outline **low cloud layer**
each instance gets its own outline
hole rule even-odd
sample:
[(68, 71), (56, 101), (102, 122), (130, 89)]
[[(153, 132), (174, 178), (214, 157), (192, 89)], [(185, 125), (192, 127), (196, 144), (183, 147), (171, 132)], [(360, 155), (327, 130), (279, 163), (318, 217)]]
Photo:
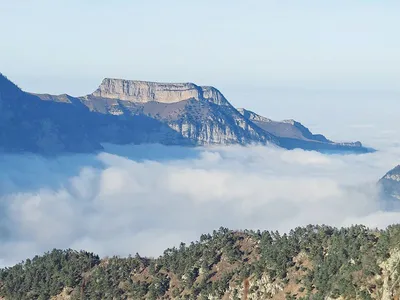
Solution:
[(294, 227), (310, 224), (326, 224), (340, 226), (355, 224), (364, 224), (371, 227), (384, 227), (400, 220), (400, 213), (396, 211), (386, 211), (378, 197), (377, 180), (400, 160), (400, 152), (396, 148), (365, 155), (326, 155), (298, 150), (290, 151), (267, 147), (184, 148), (155, 145), (119, 147), (108, 145), (105, 152), (95, 155), (77, 155), (48, 159), (32, 155), (8, 155), (0, 157), (0, 203), (1, 207), (0, 232), (2, 246), (0, 250), (0, 265), (8, 265), (54, 248), (65, 248), (84, 249), (104, 255), (126, 255), (138, 252), (143, 255), (154, 256), (161, 254), (165, 248), (195, 240), (203, 233), (209, 232), (222, 226), (234, 229), (262, 229), (287, 231)]

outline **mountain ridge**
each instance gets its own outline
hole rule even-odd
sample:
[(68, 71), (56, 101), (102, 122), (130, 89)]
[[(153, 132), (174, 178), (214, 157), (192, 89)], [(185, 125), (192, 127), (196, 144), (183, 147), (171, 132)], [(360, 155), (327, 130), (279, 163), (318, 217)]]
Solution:
[(397, 299), (400, 295), (400, 225), (392, 225), (384, 230), (373, 230), (361, 225), (357, 225), (346, 228), (336, 228), (324, 225), (309, 225), (305, 227), (298, 227), (287, 233), (280, 233), (276, 231), (231, 230), (222, 227), (209, 234), (202, 234), (198, 241), (167, 249), (157, 258), (142, 257), (138, 254), (124, 258), (116, 256), (101, 258), (97, 255), (86, 251), (62, 250), (54, 250), (41, 256), (36, 256), (12, 267), (0, 269), (0, 297), (23, 300), (36, 299), (68, 300), (89, 299), (174, 299), (241, 300), (275, 299), (280, 300), (291, 299), (312, 300), (335, 299), (379, 299), (386, 300)]
[[(58, 95), (27, 93), (18, 88), (2, 75), (0, 83), (0, 100), (11, 108), (9, 123), (3, 121), (1, 129), (5, 133), (8, 128), (17, 124), (20, 136), (40, 132), (39, 136), (45, 136), (46, 143), (37, 143), (32, 139), (30, 146), (21, 141), (11, 148), (7, 146), (7, 141), (0, 136), (0, 147), (7, 150), (18, 148), (22, 151), (54, 153), (65, 152), (88, 152), (102, 149), (101, 143), (135, 144), (148, 143), (159, 143), (167, 145), (221, 145), (238, 144), (242, 145), (257, 144), (271, 144), (288, 149), (301, 148), (307, 150), (332, 150), (359, 152), (369, 152), (359, 143), (335, 143), (320, 135), (312, 135), (310, 131), (303, 126), (303, 133), (307, 131), (313, 140), (297, 136), (280, 136), (278, 131), (266, 130), (264, 122), (250, 118), (233, 107), (219, 90), (210, 86), (199, 86), (193, 83), (163, 83), (105, 78), (93, 93), (80, 97), (75, 97), (65, 94)], [(295, 121), (276, 122), (271, 120), (275, 127), (290, 126), (300, 128)], [(30, 123), (30, 117), (35, 126), (29, 130), (20, 124)], [(75, 137), (73, 129), (78, 130)], [(269, 119), (262, 117), (264, 121)]]
[(355, 149), (363, 147), (361, 142), (334, 142), (328, 139), (323, 134), (314, 134), (306, 127), (299, 122), (292, 119), (289, 119), (281, 121), (275, 121), (260, 115), (252, 111), (243, 108), (239, 108), (238, 111), (257, 125), (264, 130), (276, 136), (280, 137), (280, 142), (282, 147), (289, 149), (301, 148), (307, 150), (331, 150), (333, 151), (345, 147), (349, 149), (353, 148)]

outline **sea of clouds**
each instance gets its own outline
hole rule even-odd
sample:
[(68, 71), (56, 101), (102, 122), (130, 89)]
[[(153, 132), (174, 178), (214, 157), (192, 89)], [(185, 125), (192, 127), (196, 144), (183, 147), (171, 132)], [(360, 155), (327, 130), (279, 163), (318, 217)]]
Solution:
[(400, 148), (394, 147), (373, 153), (358, 155), (331, 155), (299, 150), (288, 151), (272, 147), (253, 146), (249, 147), (232, 146), (226, 147), (186, 148), (155, 145), (125, 146), (106, 145), (105, 151), (97, 154), (67, 155), (54, 158), (46, 158), (34, 155), (0, 155), (0, 240), (0, 266), (9, 265), (55, 248), (70, 248), (92, 251), (101, 255), (125, 255), (138, 253), (148, 256), (156, 256), (162, 253), (166, 248), (197, 240), (202, 233), (207, 233), (222, 226), (234, 229), (258, 229), (287, 231), (298, 226), (310, 224), (325, 224), (339, 226), (358, 224), (381, 228), (400, 221), (400, 212), (395, 210), (387, 211), (379, 196), (379, 188), (375, 183), (400, 160)]

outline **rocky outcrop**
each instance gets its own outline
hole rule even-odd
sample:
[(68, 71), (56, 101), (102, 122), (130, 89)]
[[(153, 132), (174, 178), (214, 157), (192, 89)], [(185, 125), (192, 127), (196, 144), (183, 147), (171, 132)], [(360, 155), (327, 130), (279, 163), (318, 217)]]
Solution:
[(220, 105), (228, 105), (229, 103), (221, 93), (216, 89), (212, 87), (201, 87), (191, 83), (162, 83), (139, 81), (117, 79), (105, 78), (97, 90), (91, 94), (96, 97), (121, 100), (126, 101), (142, 103), (152, 102), (169, 103), (175, 103), (192, 99), (199, 101), (208, 101)]
[(94, 93), (81, 98), (82, 102), (93, 111), (101, 113), (122, 116), (126, 118), (142, 114), (155, 119), (167, 125), (183, 137), (198, 145), (229, 144), (240, 144), (244, 145), (253, 143), (264, 144), (268, 143), (279, 144), (278, 139), (268, 132), (264, 131), (242, 115), (234, 108), (218, 90), (212, 87), (203, 87), (190, 83), (175, 83), (171, 84), (113, 79), (105, 79)]
[(383, 282), (382, 286), (381, 299), (384, 300), (389, 300), (394, 299), (395, 294), (397, 294), (397, 290), (396, 286), (397, 286), (400, 280), (400, 249), (393, 249), (390, 254), (389, 258), (381, 263), (380, 265), (382, 272), (380, 278)]
[[(284, 284), (271, 279), (268, 275), (264, 273), (259, 279), (255, 278), (251, 278), (249, 279), (241, 285), (233, 287), (234, 286), (230, 286), (228, 292), (226, 293), (227, 297), (226, 298), (230, 300), (241, 299), (251, 300), (266, 299), (276, 299), (279, 293), (281, 293), (284, 289)], [(209, 299), (213, 299), (213, 298), (209, 296)]]
[(90, 152), (101, 149), (101, 145), (90, 137), (85, 130), (82, 130), (84, 125), (80, 120), (89, 116), (81, 110), (77, 109), (70, 105), (49, 101), (45, 102), (35, 96), (24, 92), (4, 76), (0, 75), (0, 150), (11, 152), (23, 152), (25, 151), (52, 154), (62, 152)]

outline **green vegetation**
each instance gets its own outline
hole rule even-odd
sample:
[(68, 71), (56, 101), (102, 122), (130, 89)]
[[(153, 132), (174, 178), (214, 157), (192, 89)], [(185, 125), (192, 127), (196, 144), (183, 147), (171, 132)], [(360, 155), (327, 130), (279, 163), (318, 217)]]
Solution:
[(326, 297), (348, 299), (393, 299), (400, 294), (400, 225), (395, 225), (383, 230), (371, 230), (361, 226), (338, 229), (327, 226), (311, 226), (296, 228), (287, 234), (265, 231), (233, 231), (223, 228), (210, 234), (203, 234), (198, 242), (187, 245), (182, 243), (179, 247), (165, 250), (163, 255), (155, 259), (143, 258), (137, 254), (133, 257), (123, 258), (115, 257), (101, 259), (96, 255), (82, 251), (64, 250), (55, 250), (0, 271), (0, 296), (6, 299), (48, 299), (59, 294), (58, 299), (220, 299), (267, 299), (325, 299)]

